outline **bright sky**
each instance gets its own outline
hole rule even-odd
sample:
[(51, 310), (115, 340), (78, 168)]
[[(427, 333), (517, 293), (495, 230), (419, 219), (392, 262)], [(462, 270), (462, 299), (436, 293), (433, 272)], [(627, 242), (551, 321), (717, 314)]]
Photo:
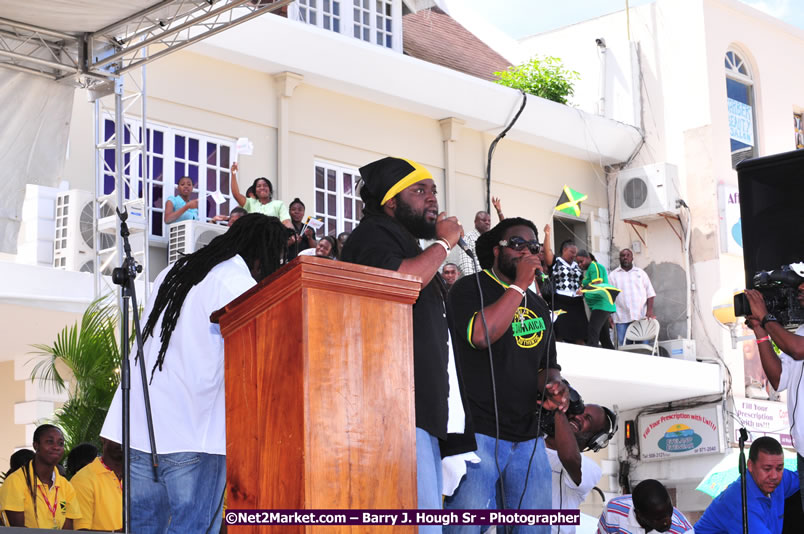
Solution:
[[(517, 39), (561, 27), (621, 10), (625, 8), (626, 0), (571, 0), (567, 1), (545, 0), (459, 0), (465, 7), (479, 13), (485, 20), (513, 38)], [(742, 2), (800, 28), (804, 29), (804, 0), (740, 0)], [(652, 0), (628, 0), (631, 7), (651, 2)]]

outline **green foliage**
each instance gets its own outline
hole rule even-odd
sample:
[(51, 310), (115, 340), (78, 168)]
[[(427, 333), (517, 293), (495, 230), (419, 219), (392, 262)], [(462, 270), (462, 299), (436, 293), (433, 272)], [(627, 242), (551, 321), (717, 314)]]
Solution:
[(31, 373), (31, 380), (38, 379), (44, 383), (52, 385), (59, 392), (66, 391), (66, 383), (58, 367), (63, 364), (70, 370), (72, 377), (68, 400), (56, 413), (53, 422), (61, 428), (65, 435), (65, 455), (77, 444), (85, 442), (93, 443), (100, 448), (99, 434), (119, 381), (119, 370), (121, 359), (117, 336), (117, 326), (119, 322), (118, 307), (110, 296), (92, 302), (82, 316), (80, 322), (64, 328), (58, 335), (53, 345), (33, 345), (37, 350), (38, 360)]
[(563, 104), (567, 104), (567, 98), (574, 93), (573, 83), (580, 79), (578, 72), (565, 69), (559, 58), (547, 56), (543, 57), (537, 56), (518, 66), (509, 67), (507, 71), (493, 73), (500, 78), (496, 83)]

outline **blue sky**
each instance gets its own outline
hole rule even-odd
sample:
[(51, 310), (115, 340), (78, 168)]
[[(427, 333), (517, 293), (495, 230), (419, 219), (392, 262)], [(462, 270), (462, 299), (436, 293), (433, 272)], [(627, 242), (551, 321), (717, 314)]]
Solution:
[[(471, 8), (492, 24), (510, 36), (516, 39), (564, 26), (624, 9), (626, 0), (466, 0), (460, 0), (467, 8)], [(797, 27), (804, 29), (804, 0), (739, 0), (744, 3), (767, 13)], [(631, 7), (651, 2), (652, 0), (628, 0)]]

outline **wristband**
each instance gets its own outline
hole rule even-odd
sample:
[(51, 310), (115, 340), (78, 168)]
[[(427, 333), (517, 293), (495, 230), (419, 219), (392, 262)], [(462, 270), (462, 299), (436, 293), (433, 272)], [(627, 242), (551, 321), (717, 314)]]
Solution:
[(519, 293), (522, 297), (526, 297), (526, 291), (516, 285), (512, 284), (508, 286), (508, 289), (513, 289)]
[(443, 247), (446, 253), (449, 254), (451, 248), (446, 240), (442, 238), (440, 238), (435, 241), (435, 244), (437, 244)]
[(764, 337), (757, 339), (756, 338), (756, 343), (759, 344), (763, 342), (769, 341), (769, 336), (764, 336)]

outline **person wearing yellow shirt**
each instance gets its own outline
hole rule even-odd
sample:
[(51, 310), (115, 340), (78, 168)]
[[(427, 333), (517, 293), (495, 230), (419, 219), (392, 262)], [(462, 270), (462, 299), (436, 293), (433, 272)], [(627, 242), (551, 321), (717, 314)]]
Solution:
[(64, 452), (64, 438), (62, 432), (55, 426), (46, 424), (40, 426), (35, 430), (33, 438), (34, 458), (29, 463), (12, 474), (5, 481), (0, 508), (5, 512), (10, 526), (50, 529), (73, 529), (73, 521), (81, 517), (80, 508), (75, 497), (75, 492), (71, 484), (55, 469)]
[(123, 453), (121, 445), (115, 442), (101, 438), (102, 450), (102, 456), (98, 458), (83, 468), (72, 478), (71, 483), (74, 488), (81, 511), (81, 518), (74, 520), (74, 526), (77, 530), (117, 531), (122, 529), (122, 485)]

